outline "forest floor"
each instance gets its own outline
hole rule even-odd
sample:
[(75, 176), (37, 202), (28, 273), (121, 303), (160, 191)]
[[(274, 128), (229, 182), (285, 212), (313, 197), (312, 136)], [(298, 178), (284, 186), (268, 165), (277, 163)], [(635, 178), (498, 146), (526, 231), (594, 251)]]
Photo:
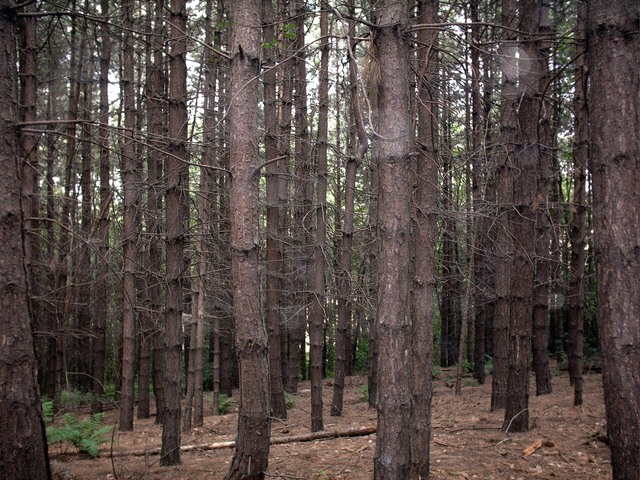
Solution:
[[(606, 428), (601, 375), (592, 373), (585, 376), (584, 406), (573, 407), (573, 389), (565, 372), (553, 378), (553, 395), (535, 397), (533, 377), (530, 407), (531, 430), (527, 433), (506, 434), (501, 431), (504, 411), (490, 412), (491, 376), (485, 385), (478, 385), (469, 376), (465, 377), (461, 396), (456, 396), (449, 387), (456, 372), (446, 369), (435, 378), (432, 410), (431, 479), (475, 479), (516, 480), (541, 479), (568, 480), (595, 480), (611, 478), (610, 453), (606, 442)], [(51, 458), (65, 467), (77, 480), (92, 479), (128, 480), (133, 479), (184, 480), (223, 479), (233, 456), (233, 448), (207, 450), (202, 448), (182, 453), (182, 465), (173, 467), (160, 467), (158, 455), (108, 457), (110, 452), (122, 453), (151, 449), (161, 444), (161, 426), (154, 425), (154, 417), (148, 420), (135, 420), (134, 432), (114, 432), (115, 443), (102, 445), (99, 459), (77, 454), (72, 446), (50, 445)], [(369, 480), (373, 478), (373, 459), (376, 437), (375, 433), (362, 436), (333, 438), (271, 446), (267, 479)], [(325, 430), (375, 426), (377, 413), (362, 399), (366, 377), (347, 377), (343, 417), (329, 417), (333, 381), (326, 380), (324, 386)], [(222, 416), (213, 416), (209, 405), (209, 411), (205, 410), (204, 426), (182, 435), (182, 445), (234, 441), (237, 427), (237, 414), (232, 412)], [(301, 382), (287, 420), (272, 422), (272, 437), (310, 433), (310, 394), (308, 382)], [(105, 422), (114, 425), (118, 417), (117, 409), (106, 413)], [(543, 445), (528, 456), (524, 450), (540, 441)]]

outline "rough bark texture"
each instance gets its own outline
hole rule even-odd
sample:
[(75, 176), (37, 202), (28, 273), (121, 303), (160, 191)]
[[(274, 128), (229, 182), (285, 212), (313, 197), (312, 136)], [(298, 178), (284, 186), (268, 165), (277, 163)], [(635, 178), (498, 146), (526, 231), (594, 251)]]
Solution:
[(161, 465), (174, 465), (180, 463), (181, 411), (181, 339), (183, 304), (182, 300), (185, 232), (183, 204), (186, 200), (187, 186), (186, 182), (187, 164), (182, 160), (186, 160), (187, 117), (186, 98), (186, 4), (185, 0), (172, 0), (170, 16), (171, 28), (171, 43), (169, 97), (169, 154), (166, 161), (166, 177), (167, 181), (166, 200), (167, 233), (164, 351), (165, 356), (164, 381), (165, 398)]
[[(149, 189), (147, 198), (148, 206), (148, 220), (147, 231), (150, 235), (148, 250), (148, 262), (149, 274), (146, 279), (151, 311), (160, 313), (162, 304), (161, 271), (162, 245), (160, 238), (160, 220), (162, 216), (162, 187), (166, 184), (163, 177), (164, 157), (159, 148), (159, 143), (166, 135), (166, 110), (164, 102), (166, 78), (163, 70), (164, 14), (164, 1), (159, 0), (155, 3), (152, 49), (153, 57), (147, 73), (147, 122), (149, 134), (148, 142), (154, 152), (148, 156), (148, 175)], [(163, 376), (164, 328), (160, 319), (156, 318), (152, 341), (153, 345), (152, 362), (153, 388), (156, 406), (156, 424), (162, 424), (164, 416), (164, 383)]]
[(123, 27), (124, 31), (122, 89), (124, 96), (125, 130), (121, 172), (124, 195), (123, 229), (124, 231), (123, 248), (124, 289), (123, 296), (122, 331), (122, 390), (119, 427), (120, 431), (129, 431), (133, 429), (134, 396), (135, 384), (135, 349), (136, 301), (137, 297), (136, 282), (137, 243), (136, 228), (138, 183), (133, 133), (135, 126), (135, 106), (133, 42), (133, 0), (128, 0), (123, 3)]
[[(109, 296), (108, 275), (108, 265), (106, 258), (109, 248), (109, 218), (108, 211), (111, 200), (110, 171), (110, 163), (107, 128), (101, 127), (98, 132), (98, 141), (100, 149), (100, 213), (98, 219), (99, 254), (100, 258), (95, 291), (96, 302), (95, 309), (95, 337), (93, 347), (93, 384), (92, 391), (93, 395), (91, 409), (92, 413), (102, 412), (102, 404), (100, 398), (104, 391), (104, 386), (106, 355), (106, 330), (108, 314), (108, 300)], [(110, 66), (111, 52), (110, 29), (107, 22), (109, 7), (109, 0), (100, 0), (102, 18), (106, 20), (101, 26), (100, 32), (102, 47), (100, 54), (100, 113), (99, 119), (101, 124), (107, 125), (109, 117), (109, 82), (108, 75)]]
[(536, 5), (539, 12), (534, 17), (538, 22), (530, 27), (537, 32), (536, 39), (531, 45), (535, 63), (533, 80), (537, 90), (533, 93), (532, 105), (535, 115), (528, 113), (528, 118), (536, 118), (531, 123), (532, 136), (527, 141), (538, 145), (537, 182), (537, 195), (532, 208), (535, 219), (535, 267), (532, 348), (533, 365), (536, 381), (536, 395), (552, 394), (551, 374), (548, 354), (549, 324), (549, 283), (551, 259), (550, 250), (551, 223), (549, 205), (549, 173), (551, 100), (548, 93), (550, 80), (548, 60), (550, 47), (550, 42), (544, 37), (551, 33), (549, 3), (545, 0)]
[(0, 356), (0, 478), (13, 479), (25, 478), (34, 479), (51, 479), (45, 430), (40, 405), (40, 396), (36, 381), (36, 363), (27, 291), (21, 198), (20, 157), (18, 132), (16, 125), (19, 119), (18, 104), (18, 77), (16, 66), (15, 19), (7, 9), (12, 2), (2, 0), (0, 4), (0, 163), (0, 244), (0, 276), (2, 283), (0, 290), (0, 304), (3, 313), (0, 319), (0, 336), (2, 343)]
[(264, 51), (267, 70), (263, 77), (264, 90), (265, 142), (265, 160), (270, 163), (266, 168), (267, 233), (266, 268), (266, 318), (269, 341), (271, 400), (274, 418), (286, 419), (287, 415), (283, 383), (283, 372), (281, 366), (281, 314), (280, 303), (283, 292), (282, 279), (283, 271), (281, 238), (279, 238), (283, 199), (279, 198), (283, 160), (273, 161), (278, 157), (277, 144), (277, 119), (276, 88), (275, 49), (272, 45), (275, 39), (273, 6), (271, 0), (265, 0), (263, 2), (265, 42), (268, 46)]
[[(497, 173), (497, 195), (498, 199), (495, 279), (496, 297), (495, 316), (493, 333), (494, 349), (494, 363), (492, 379), (491, 411), (505, 407), (507, 383), (507, 353), (510, 312), (510, 295), (512, 270), (511, 261), (513, 257), (514, 244), (510, 229), (510, 223), (513, 215), (510, 203), (512, 199), (513, 179), (513, 147), (516, 141), (517, 127), (517, 84), (515, 58), (505, 53), (501, 65), (502, 75), (500, 117), (500, 146)], [(515, 2), (511, 0), (502, 0), (502, 24), (509, 27), (515, 19)], [(508, 29), (503, 38), (504, 44), (508, 45), (515, 40), (513, 33)]]
[(233, 460), (226, 479), (264, 479), (268, 463), (270, 430), (270, 397), (268, 341), (262, 310), (259, 272), (258, 191), (259, 172), (257, 168), (258, 156), (258, 75), (260, 71), (262, 12), (261, 0), (241, 0), (233, 4), (233, 28), (231, 78), (231, 103), (229, 112), (231, 187), (230, 195), (232, 268), (236, 334), (236, 348), (238, 353), (240, 382), (237, 444)]
[(573, 156), (574, 160), (573, 171), (574, 190), (571, 226), (569, 234), (571, 243), (568, 320), (569, 328), (568, 355), (570, 380), (574, 385), (574, 406), (582, 406), (583, 378), (583, 338), (584, 320), (583, 316), (585, 263), (586, 259), (585, 243), (586, 231), (586, 171), (588, 156), (588, 113), (586, 101), (588, 68), (586, 46), (586, 1), (579, 1), (578, 6), (576, 31), (577, 55), (575, 62), (575, 84), (573, 104), (575, 113), (574, 122)]
[[(422, 47), (417, 51), (418, 91), (417, 103), (418, 121), (416, 144), (418, 148), (416, 175), (417, 186), (414, 192), (414, 229), (412, 233), (415, 261), (412, 283), (412, 321), (411, 372), (412, 400), (411, 423), (411, 478), (428, 478), (430, 451), (433, 348), (433, 322), (435, 314), (435, 293), (436, 289), (435, 266), (435, 249), (437, 241), (436, 218), (437, 207), (438, 147), (438, 98), (437, 83), (438, 59), (436, 51), (437, 30), (423, 29), (417, 34)], [(438, 23), (438, 0), (418, 1), (418, 23)]]
[[(358, 145), (354, 145), (347, 160), (345, 179), (344, 222), (342, 226), (342, 233), (339, 244), (338, 260), (339, 264), (338, 283), (338, 316), (336, 332), (336, 346), (334, 387), (331, 410), (331, 415), (338, 416), (342, 414), (343, 404), (344, 384), (347, 371), (352, 309), (349, 299), (351, 288), (352, 253), (356, 180), (357, 169), (367, 148), (367, 138), (362, 125), (361, 112), (359, 107), (357, 63), (355, 57), (355, 44), (353, 38), (355, 34), (355, 21), (350, 20), (349, 27), (349, 50), (348, 55), (349, 63), (350, 111), (354, 124), (357, 125)], [(349, 14), (354, 15), (355, 10), (354, 1), (349, 1)]]
[(593, 173), (595, 249), (596, 271), (598, 286), (598, 310), (603, 362), (603, 377), (608, 434), (612, 454), (613, 480), (640, 480), (640, 377), (638, 373), (640, 362), (640, 233), (640, 105), (640, 7), (637, 1), (615, 0), (592, 0), (589, 4), (587, 31), (591, 87), (589, 99), (591, 134), (591, 168)]
[(409, 291), (410, 241), (411, 215), (410, 206), (411, 186), (409, 181), (411, 161), (410, 153), (412, 132), (409, 91), (409, 50), (405, 31), (408, 21), (408, 7), (405, 2), (379, 1), (373, 14), (376, 26), (373, 32), (373, 39), (380, 71), (379, 94), (379, 126), (376, 137), (380, 150), (379, 219), (380, 236), (378, 308), (379, 373), (378, 418), (378, 432), (374, 463), (374, 479), (387, 479), (408, 478), (411, 466), (411, 377), (410, 373), (411, 323), (408, 309)]

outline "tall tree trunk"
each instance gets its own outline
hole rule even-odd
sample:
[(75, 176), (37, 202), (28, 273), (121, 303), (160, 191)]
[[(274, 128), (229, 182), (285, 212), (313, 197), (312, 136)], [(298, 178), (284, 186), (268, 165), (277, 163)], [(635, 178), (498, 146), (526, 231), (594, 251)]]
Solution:
[[(295, 67), (291, 63), (282, 61), (279, 68), (278, 77), (280, 79), (278, 119), (278, 157), (283, 157), (282, 173), (288, 173), (290, 167), (291, 145), (293, 75)], [(285, 392), (296, 393), (300, 372), (300, 353), (304, 335), (304, 324), (299, 315), (292, 314), (286, 323), (282, 325), (282, 364)], [(281, 253), (285, 280), (293, 276), (293, 280), (283, 282), (283, 287), (286, 291), (284, 301), (287, 307), (293, 307), (288, 312), (298, 308), (297, 303), (297, 298), (293, 290), (300, 285), (302, 280), (300, 276), (290, 271), (293, 266), (295, 255), (291, 255), (290, 249), (285, 250), (283, 245)], [(288, 198), (288, 174), (280, 180), (279, 200), (283, 203), (280, 219), (280, 233), (284, 238), (289, 226), (289, 214), (285, 205)], [(289, 24), (291, 20), (288, 1), (282, 0), (278, 2), (279, 8), (279, 19), (282, 24)], [(278, 40), (283, 46), (281, 56), (287, 55), (292, 43), (291, 39), (285, 35), (282, 31)], [(292, 238), (290, 243), (295, 244), (296, 240)]]
[[(313, 287), (309, 313), (310, 334), (314, 334), (314, 343), (318, 342), (320, 334), (323, 330), (325, 305), (325, 274), (326, 266), (325, 262), (327, 242), (327, 160), (328, 138), (329, 80), (329, 31), (328, 8), (327, 2), (322, 2), (320, 23), (321, 31), (321, 57), (318, 100), (319, 108), (317, 150), (317, 200), (316, 215), (317, 235), (315, 249), (315, 273), (312, 279)], [(319, 376), (319, 382), (322, 383), (322, 370), (315, 372), (318, 353), (315, 350), (312, 365), (312, 382)], [(320, 421), (318, 430), (323, 429)]]
[[(356, 181), (357, 168), (362, 162), (368, 146), (368, 140), (364, 126), (359, 101), (357, 62), (355, 56), (355, 20), (349, 20), (348, 46), (350, 102), (351, 106), (350, 111), (357, 134), (357, 145), (352, 146), (352, 151), (347, 160), (345, 180), (344, 222), (340, 241), (338, 285), (338, 321), (336, 335), (336, 352), (333, 399), (332, 400), (331, 415), (338, 416), (342, 414), (343, 406), (344, 379), (348, 371), (348, 359), (352, 309), (350, 300), (352, 269), (352, 252), (354, 221)], [(355, 3), (351, 0), (349, 4), (350, 16), (355, 17)]]
[(482, 94), (480, 80), (480, 47), (481, 36), (479, 24), (478, 0), (470, 1), (471, 36), (472, 40), (471, 53), (472, 85), (471, 91), (472, 101), (471, 109), (472, 163), (472, 178), (471, 182), (473, 215), (472, 220), (472, 233), (475, 237), (474, 248), (470, 253), (473, 257), (473, 269), (469, 278), (473, 286), (471, 300), (474, 306), (474, 335), (475, 339), (473, 356), (474, 364), (474, 377), (480, 385), (485, 383), (485, 311), (484, 294), (487, 287), (483, 284), (481, 271), (484, 267), (485, 255), (482, 246), (483, 227), (487, 224), (480, 215), (484, 204), (482, 193), (482, 160), (485, 156), (482, 150)]
[(583, 405), (583, 340), (584, 320), (583, 313), (586, 253), (585, 248), (586, 226), (586, 171), (588, 156), (588, 111), (586, 101), (588, 80), (588, 69), (586, 43), (586, 22), (587, 6), (585, 1), (579, 1), (578, 5), (576, 29), (577, 55), (575, 62), (575, 81), (573, 105), (575, 114), (574, 125), (573, 155), (574, 159), (573, 172), (573, 183), (574, 187), (571, 225), (569, 234), (571, 245), (571, 251), (569, 273), (569, 303), (568, 314), (569, 332), (568, 353), (570, 381), (574, 386), (574, 406)]
[(164, 40), (164, 1), (157, 0), (153, 14), (153, 37), (151, 41), (152, 58), (146, 75), (147, 85), (147, 122), (149, 154), (148, 159), (148, 192), (147, 196), (148, 212), (147, 231), (149, 235), (147, 288), (150, 301), (149, 307), (156, 317), (151, 340), (153, 349), (152, 356), (152, 368), (153, 386), (156, 408), (156, 424), (163, 424), (165, 399), (163, 374), (164, 364), (164, 328), (161, 320), (162, 290), (161, 286), (162, 276), (162, 248), (161, 241), (162, 193), (165, 183), (163, 173), (164, 154), (162, 154), (161, 139), (166, 138), (166, 105), (163, 100), (166, 96), (163, 48)]
[(549, 330), (549, 308), (550, 252), (550, 244), (551, 228), (549, 202), (549, 157), (551, 152), (550, 133), (551, 101), (548, 96), (550, 81), (548, 60), (549, 56), (550, 42), (544, 38), (551, 34), (550, 19), (550, 6), (545, 0), (540, 3), (537, 32), (542, 39), (536, 41), (537, 59), (537, 73), (540, 77), (537, 83), (538, 95), (534, 96), (537, 122), (536, 135), (531, 139), (538, 144), (539, 161), (537, 167), (537, 196), (534, 202), (535, 226), (535, 268), (532, 347), (533, 367), (536, 379), (536, 395), (552, 394), (551, 374), (549, 364), (548, 348)]
[(170, 9), (171, 39), (169, 98), (169, 155), (166, 160), (166, 170), (167, 186), (166, 195), (167, 237), (166, 260), (165, 325), (164, 345), (165, 349), (164, 385), (165, 403), (161, 458), (161, 465), (175, 465), (180, 463), (181, 407), (181, 339), (183, 304), (182, 300), (183, 290), (184, 245), (185, 241), (184, 206), (188, 189), (186, 155), (187, 126), (186, 37), (187, 13), (185, 0), (172, 0)]
[[(435, 274), (435, 250), (437, 242), (436, 214), (437, 210), (438, 146), (438, 84), (437, 29), (421, 29), (418, 33), (418, 40), (422, 46), (417, 53), (418, 88), (417, 103), (418, 122), (416, 143), (417, 151), (416, 179), (417, 185), (413, 198), (415, 205), (413, 234), (415, 264), (413, 275), (411, 310), (412, 331), (411, 366), (412, 409), (411, 414), (411, 478), (428, 478), (430, 452), (433, 349), (433, 327), (435, 312), (436, 279)], [(418, 2), (418, 22), (422, 24), (438, 24), (438, 0), (425, 0)]]
[(270, 430), (270, 397), (268, 341), (261, 302), (255, 300), (260, 299), (258, 215), (259, 176), (257, 171), (258, 153), (258, 79), (262, 49), (261, 35), (262, 19), (262, 6), (260, 0), (240, 0), (233, 4), (233, 38), (230, 52), (232, 56), (231, 73), (231, 103), (229, 112), (231, 187), (230, 197), (232, 265), (236, 335), (236, 346), (238, 354), (240, 379), (240, 390), (237, 439), (234, 457), (226, 479), (263, 479), (268, 465)]
[(92, 413), (102, 412), (102, 404), (100, 398), (104, 391), (106, 356), (106, 330), (107, 326), (109, 294), (107, 257), (109, 249), (109, 208), (112, 196), (110, 181), (110, 162), (109, 135), (107, 126), (109, 122), (109, 81), (108, 77), (111, 59), (111, 33), (108, 21), (109, 15), (109, 0), (101, 0), (101, 14), (104, 21), (100, 28), (100, 33), (102, 49), (100, 53), (100, 104), (98, 140), (100, 151), (100, 212), (97, 222), (99, 241), (98, 253), (99, 257), (96, 283), (95, 328), (95, 335), (93, 347), (94, 358), (93, 363)]
[(83, 101), (83, 121), (81, 133), (81, 193), (82, 197), (81, 208), (81, 222), (80, 229), (83, 240), (78, 252), (75, 282), (78, 286), (77, 315), (77, 327), (80, 334), (74, 347), (76, 370), (80, 375), (76, 382), (81, 391), (91, 391), (91, 361), (92, 353), (91, 349), (92, 287), (92, 279), (91, 250), (89, 244), (93, 222), (92, 199), (92, 166), (93, 162), (92, 147), (92, 117), (93, 79), (87, 76), (94, 74), (87, 73), (82, 81)]
[(508, 55), (506, 45), (516, 41), (514, 33), (509, 29), (516, 20), (516, 11), (515, 0), (502, 0), (502, 25), (508, 27), (503, 34), (505, 53), (501, 66), (502, 74), (500, 117), (500, 149), (497, 174), (498, 178), (497, 195), (498, 204), (497, 215), (496, 263), (495, 270), (496, 306), (493, 332), (494, 352), (492, 387), (491, 410), (504, 408), (506, 400), (508, 339), (510, 312), (510, 301), (512, 278), (512, 269), (511, 260), (514, 254), (514, 243), (511, 230), (511, 224), (513, 213), (510, 204), (512, 197), (514, 169), (513, 150), (517, 134), (517, 83), (515, 58)]
[[(313, 260), (311, 255), (313, 242), (312, 231), (313, 227), (311, 206), (313, 195), (313, 185), (311, 181), (310, 137), (307, 104), (307, 84), (305, 34), (306, 20), (305, 6), (303, 0), (294, 0), (292, 4), (296, 37), (293, 45), (295, 52), (295, 83), (294, 96), (295, 116), (294, 120), (295, 130), (296, 193), (298, 197), (298, 207), (296, 213), (296, 226), (301, 243), (297, 263), (297, 274), (302, 276), (302, 288), (297, 288), (295, 294), (298, 298), (300, 325), (304, 325), (311, 296), (307, 293), (312, 285)], [(309, 377), (311, 381), (311, 431), (323, 430), (322, 368), (323, 333), (322, 325), (309, 323)], [(298, 333), (302, 350), (304, 346), (304, 332), (304, 328)]]
[(271, 163), (266, 166), (267, 240), (266, 263), (266, 319), (269, 342), (271, 404), (275, 418), (286, 419), (287, 415), (283, 383), (283, 372), (281, 366), (281, 314), (280, 303), (283, 292), (281, 277), (283, 273), (280, 240), (280, 229), (282, 206), (279, 196), (283, 159), (277, 160), (278, 156), (276, 88), (275, 50), (273, 46), (275, 41), (273, 5), (270, 0), (262, 1), (264, 30), (266, 48), (264, 54), (267, 69), (263, 77), (264, 90), (265, 140), (265, 161)]
[[(20, 145), (22, 161), (21, 173), (22, 181), (22, 202), (25, 236), (25, 263), (27, 274), (28, 297), (31, 304), (31, 309), (35, 322), (41, 317), (37, 303), (33, 299), (38, 297), (38, 290), (39, 277), (38, 267), (39, 243), (36, 218), (38, 217), (39, 207), (37, 198), (38, 188), (38, 138), (36, 132), (20, 131)], [(20, 107), (19, 114), (20, 121), (27, 124), (36, 120), (37, 116), (37, 65), (36, 58), (38, 51), (38, 46), (36, 42), (36, 17), (21, 17), (18, 22), (19, 40), (19, 103)], [(34, 3), (24, 7), (24, 13), (35, 13), (36, 5)]]
[(406, 34), (408, 23), (408, 7), (405, 2), (380, 1), (373, 13), (375, 25), (373, 39), (380, 70), (379, 95), (379, 125), (376, 137), (380, 148), (379, 220), (380, 232), (378, 311), (379, 367), (380, 376), (378, 404), (378, 435), (374, 460), (374, 479), (408, 478), (411, 466), (411, 377), (410, 373), (411, 323), (408, 310), (409, 286), (411, 212), (410, 208), (411, 184), (406, 180), (410, 177), (412, 124), (410, 112), (409, 51)]
[(541, 96), (545, 93), (540, 87), (544, 60), (539, 48), (539, 18), (541, 2), (537, 0), (526, 0), (519, 3), (520, 18), (518, 23), (520, 39), (519, 50), (508, 53), (509, 59), (514, 62), (518, 90), (517, 107), (517, 127), (512, 160), (514, 169), (511, 208), (512, 221), (510, 227), (514, 240), (514, 251), (511, 263), (511, 282), (509, 300), (508, 365), (505, 417), (502, 429), (514, 432), (528, 431), (529, 426), (529, 376), (531, 361), (531, 344), (535, 270), (534, 259), (536, 248), (536, 211), (545, 200), (538, 197), (536, 177), (540, 171), (546, 170), (546, 158), (544, 154), (538, 124), (541, 112)]
[(15, 126), (19, 121), (18, 82), (15, 23), (9, 14), (13, 2), (2, 0), (0, 4), (0, 76), (0, 163), (0, 200), (2, 207), (0, 218), (0, 274), (3, 281), (0, 290), (0, 304), (3, 313), (0, 320), (0, 335), (3, 339), (0, 351), (0, 459), (0, 478), (10, 478), (51, 479), (44, 423), (40, 403), (40, 396), (36, 380), (36, 364), (26, 278), (21, 196), (21, 173), (19, 136)]
[(640, 67), (640, 9), (637, 1), (609, 0), (593, 0), (588, 4), (587, 31), (591, 88), (588, 100), (591, 132), (591, 162), (593, 177), (595, 249), (598, 301), (598, 313), (603, 363), (603, 379), (609, 443), (611, 447), (614, 480), (640, 480), (640, 379), (638, 375), (640, 335), (640, 257), (640, 170), (637, 163), (640, 156), (640, 137), (637, 132), (640, 121), (640, 83), (637, 78)]
[(136, 225), (139, 180), (135, 155), (134, 134), (136, 113), (135, 106), (133, 34), (133, 0), (126, 0), (123, 4), (123, 63), (122, 84), (125, 120), (124, 143), (122, 155), (122, 180), (124, 192), (124, 205), (123, 226), (124, 234), (123, 257), (124, 280), (122, 328), (122, 391), (119, 427), (120, 431), (129, 431), (133, 429), (134, 394), (135, 386), (135, 335), (137, 292), (136, 285), (137, 245)]

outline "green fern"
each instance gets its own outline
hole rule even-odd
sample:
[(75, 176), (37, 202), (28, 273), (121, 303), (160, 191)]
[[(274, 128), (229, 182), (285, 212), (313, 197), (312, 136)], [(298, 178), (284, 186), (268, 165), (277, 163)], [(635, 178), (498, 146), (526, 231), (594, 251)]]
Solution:
[(219, 400), (219, 415), (225, 415), (229, 410), (237, 405), (237, 403), (234, 398), (229, 396), (225, 394), (221, 394)]
[(50, 423), (53, 421), (54, 417), (55, 410), (54, 408), (53, 401), (51, 400), (43, 400), (42, 402), (43, 418), (45, 423)]
[(113, 426), (103, 426), (104, 413), (98, 413), (93, 415), (88, 419), (80, 421), (76, 415), (72, 413), (66, 413), (62, 419), (63, 426), (58, 428), (51, 427), (47, 428), (47, 436), (50, 443), (61, 443), (65, 442), (70, 444), (77, 448), (79, 452), (86, 453), (94, 457), (97, 456), (100, 445), (110, 442), (110, 438), (104, 436), (113, 429)]

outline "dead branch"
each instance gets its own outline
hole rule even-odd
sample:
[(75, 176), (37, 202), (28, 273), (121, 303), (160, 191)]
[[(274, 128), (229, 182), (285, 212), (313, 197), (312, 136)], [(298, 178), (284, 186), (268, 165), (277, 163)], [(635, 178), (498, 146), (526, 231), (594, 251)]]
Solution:
[[(349, 437), (369, 435), (376, 432), (376, 426), (370, 425), (371, 426), (338, 429), (326, 431), (322, 431), (305, 434), (276, 437), (272, 437), (270, 443), (272, 445), (303, 442), (328, 438)], [(98, 456), (104, 458), (114, 457), (137, 456), (158, 455), (160, 452), (160, 447), (149, 448), (119, 452), (101, 452)], [(235, 447), (235, 441), (229, 441), (204, 444), (183, 445), (180, 448), (182, 452), (197, 451), (204, 451)]]

